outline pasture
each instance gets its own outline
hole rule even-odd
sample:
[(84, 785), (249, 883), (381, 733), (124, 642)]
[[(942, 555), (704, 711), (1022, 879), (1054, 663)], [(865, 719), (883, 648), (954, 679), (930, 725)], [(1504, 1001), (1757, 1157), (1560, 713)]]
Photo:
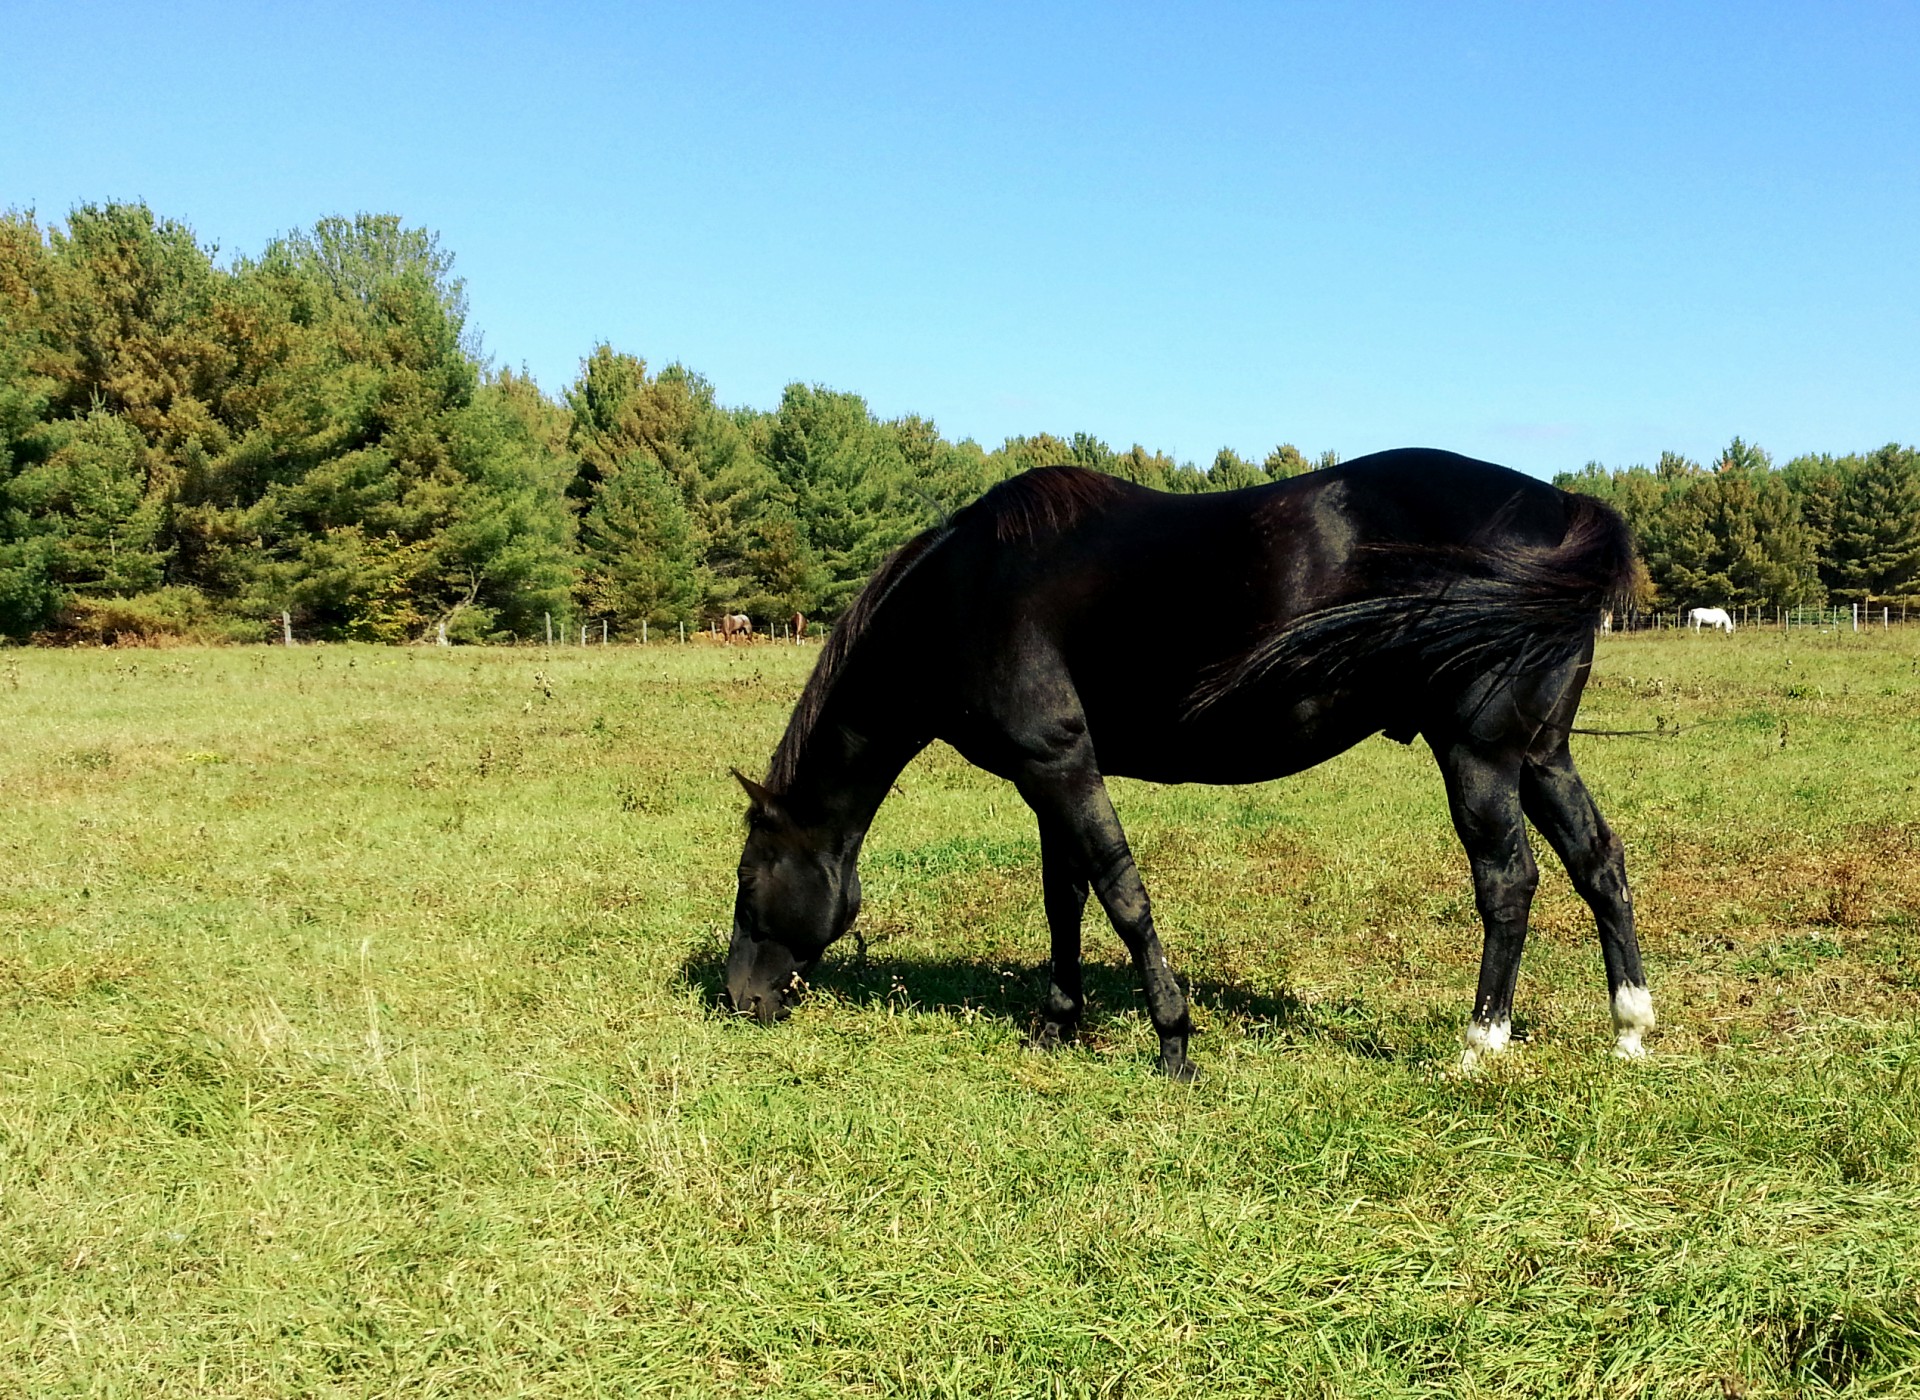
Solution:
[(1480, 950), (1471, 890), (1430, 757), (1379, 738), (1305, 776), (1242, 790), (1114, 785), (1176, 969), (1194, 990), (1200, 1083), (1175, 1087), (1152, 1073), (1155, 1039), (1115, 937), (1090, 914), (1088, 1036), (1054, 1057), (1021, 1048), (1047, 957), (1032, 821), (1009, 789), (937, 749), (907, 770), (867, 844), (865, 949), (838, 947), (790, 1023), (765, 1031), (714, 1012), (743, 804), (725, 769), (764, 764), (815, 650), (771, 645), (513, 650), (330, 648), (0, 653), (0, 840), (0, 1393), (48, 1396), (1647, 1395), (1911, 1394), (1920, 1386), (1920, 634), (1793, 631), (1605, 638), (1582, 724), (1683, 730), (1677, 738), (1574, 740), (1587, 780), (1627, 846), (1660, 1026), (1648, 1062), (1615, 1063), (1592, 921), (1547, 851), (1515, 1019), (1522, 1049), (1469, 1079), (1452, 1075)]

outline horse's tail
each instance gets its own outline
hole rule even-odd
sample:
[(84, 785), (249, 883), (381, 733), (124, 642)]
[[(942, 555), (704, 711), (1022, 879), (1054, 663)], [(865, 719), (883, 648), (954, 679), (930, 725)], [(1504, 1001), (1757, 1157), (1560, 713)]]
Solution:
[(1615, 510), (1592, 498), (1565, 492), (1566, 527), (1559, 542), (1545, 545), (1514, 538), (1502, 513), (1475, 542), (1458, 546), (1386, 544), (1362, 546), (1379, 557), (1392, 581), (1383, 591), (1306, 613), (1207, 676), (1191, 695), (1189, 711), (1196, 714), (1244, 687), (1269, 679), (1282, 682), (1309, 669), (1321, 681), (1361, 669), (1413, 683), (1428, 683), (1496, 669), (1506, 677), (1555, 669), (1583, 653), (1605, 607), (1622, 607), (1635, 579), (1631, 533)]

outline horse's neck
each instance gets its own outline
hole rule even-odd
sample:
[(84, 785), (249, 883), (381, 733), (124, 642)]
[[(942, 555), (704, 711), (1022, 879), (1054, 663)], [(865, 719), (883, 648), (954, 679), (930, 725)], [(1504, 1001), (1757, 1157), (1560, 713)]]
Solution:
[(922, 745), (899, 740), (879, 741), (831, 725), (831, 732), (816, 733), (804, 751), (795, 779), (784, 796), (802, 817), (859, 841), (900, 773)]
[(929, 740), (900, 722), (914, 710), (899, 697), (868, 694), (848, 695), (837, 686), (800, 750), (794, 776), (783, 795), (799, 816), (851, 837), (856, 847), (901, 771)]

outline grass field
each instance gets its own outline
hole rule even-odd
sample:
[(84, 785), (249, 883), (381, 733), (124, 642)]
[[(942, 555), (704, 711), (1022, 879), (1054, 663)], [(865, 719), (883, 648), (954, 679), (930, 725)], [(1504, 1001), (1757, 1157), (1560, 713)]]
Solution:
[(1576, 739), (1590, 783), (1627, 844), (1661, 1028), (1647, 1063), (1614, 1063), (1592, 924), (1549, 855), (1520, 990), (1520, 1051), (1470, 1080), (1451, 1075), (1479, 953), (1471, 892), (1429, 757), (1379, 739), (1301, 778), (1243, 790), (1115, 785), (1174, 963), (1195, 988), (1201, 1082), (1181, 1089), (1152, 1074), (1154, 1039), (1111, 931), (1090, 921), (1090, 1032), (1081, 1048), (1046, 1058), (1021, 1048), (1046, 959), (1032, 824), (1010, 790), (939, 749), (913, 764), (878, 820), (865, 861), (867, 953), (838, 949), (789, 1024), (761, 1031), (712, 1010), (740, 834), (728, 764), (762, 764), (814, 653), (799, 649), (0, 651), (0, 840), (0, 1395), (1670, 1395), (1920, 1394), (1920, 632), (1609, 638), (1582, 722), (1685, 728), (1676, 739)]

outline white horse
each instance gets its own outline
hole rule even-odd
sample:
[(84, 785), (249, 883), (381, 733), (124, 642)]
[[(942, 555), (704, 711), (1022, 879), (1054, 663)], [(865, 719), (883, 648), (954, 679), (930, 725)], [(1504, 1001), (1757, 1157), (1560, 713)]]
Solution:
[(1686, 613), (1686, 620), (1697, 633), (1703, 625), (1731, 633), (1735, 630), (1734, 622), (1726, 609), (1717, 608), (1693, 608)]

